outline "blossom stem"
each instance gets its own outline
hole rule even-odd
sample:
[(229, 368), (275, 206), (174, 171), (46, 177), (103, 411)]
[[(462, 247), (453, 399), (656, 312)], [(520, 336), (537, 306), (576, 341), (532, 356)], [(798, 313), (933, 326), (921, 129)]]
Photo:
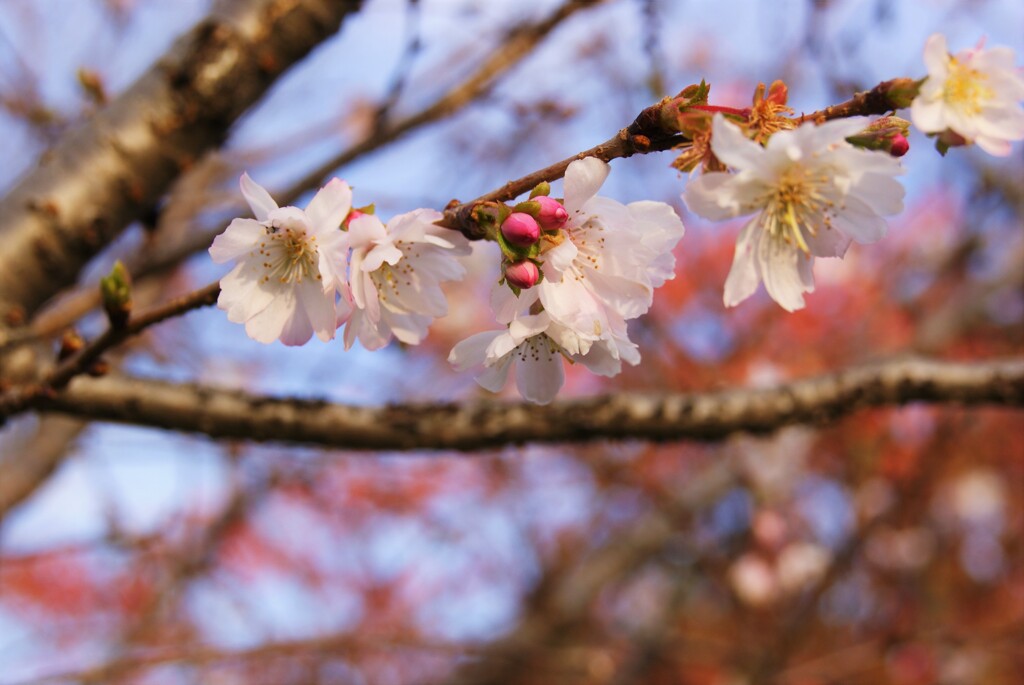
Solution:
[(483, 203), (508, 201), (532, 189), (542, 182), (549, 182), (563, 177), (568, 166), (576, 160), (593, 157), (605, 162), (634, 155), (669, 150), (687, 141), (685, 137), (664, 127), (661, 123), (660, 111), (662, 102), (644, 109), (628, 127), (622, 129), (613, 137), (589, 149), (520, 178), (509, 182), (497, 189), (466, 203), (451, 202), (436, 225), (459, 231), (470, 240), (480, 240), (486, 238), (485, 228), (473, 217), (474, 208)]
[(830, 106), (812, 113), (803, 115), (795, 120), (798, 126), (810, 121), (820, 124), (825, 121), (856, 116), (882, 115), (909, 106), (918, 89), (918, 82), (904, 77), (881, 82), (870, 90), (856, 93), (853, 98), (837, 105)]

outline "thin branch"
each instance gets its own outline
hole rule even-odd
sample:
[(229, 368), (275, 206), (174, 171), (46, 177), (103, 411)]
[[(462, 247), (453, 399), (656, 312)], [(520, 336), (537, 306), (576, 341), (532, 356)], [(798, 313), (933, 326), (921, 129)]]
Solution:
[(884, 115), (907, 106), (906, 101), (908, 90), (915, 87), (910, 79), (900, 78), (880, 83), (870, 90), (856, 93), (853, 98), (842, 103), (808, 114), (803, 115), (796, 120), (798, 126), (810, 121), (820, 123), (830, 120), (858, 116)]
[(202, 434), (217, 438), (304, 444), (359, 450), (474, 450), (520, 443), (586, 442), (600, 439), (689, 440), (716, 441), (738, 432), (768, 433), (790, 424), (827, 422), (866, 407), (895, 406), (911, 403), (1024, 406), (1024, 358), (979, 362), (949, 362), (910, 358), (867, 365), (771, 388), (659, 395), (625, 393), (561, 401), (545, 406), (490, 400), (453, 404), (412, 404), (375, 407), (348, 406), (320, 401), (256, 396), (240, 392), (127, 378), (78, 379), (64, 391), (35, 397), (30, 408), (85, 418), (134, 424)]
[(212, 305), (216, 302), (220, 292), (219, 282), (215, 282), (149, 310), (143, 314), (129, 319), (123, 326), (111, 326), (92, 342), (60, 363), (39, 382), (12, 388), (0, 394), (0, 420), (30, 408), (42, 397), (64, 387), (73, 377), (86, 373), (90, 373), (103, 354), (135, 335), (154, 325), (196, 309)]
[(639, 154), (668, 150), (687, 142), (686, 138), (663, 125), (661, 114), (662, 102), (644, 109), (628, 127), (622, 129), (613, 137), (591, 148), (520, 178), (509, 182), (497, 189), (466, 203), (449, 205), (438, 225), (462, 232), (469, 240), (479, 240), (485, 238), (485, 231), (475, 217), (475, 209), (487, 203), (509, 201), (527, 192), (540, 183), (553, 181), (563, 177), (568, 166), (574, 161), (590, 157), (594, 157), (606, 162)]

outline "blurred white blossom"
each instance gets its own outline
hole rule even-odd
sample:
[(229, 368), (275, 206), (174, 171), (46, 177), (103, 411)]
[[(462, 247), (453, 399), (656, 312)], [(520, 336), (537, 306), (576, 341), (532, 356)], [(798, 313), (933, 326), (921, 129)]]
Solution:
[(925, 42), (924, 59), (928, 74), (911, 106), (911, 116), (915, 126), (927, 133), (940, 133), (948, 129), (993, 155), (1005, 156), (1010, 153), (1012, 141), (1024, 139), (1024, 112), (1019, 103), (1024, 97), (1024, 75), (1014, 64), (1014, 51), (1006, 46), (986, 50), (980, 46), (950, 55), (944, 34), (934, 34)]

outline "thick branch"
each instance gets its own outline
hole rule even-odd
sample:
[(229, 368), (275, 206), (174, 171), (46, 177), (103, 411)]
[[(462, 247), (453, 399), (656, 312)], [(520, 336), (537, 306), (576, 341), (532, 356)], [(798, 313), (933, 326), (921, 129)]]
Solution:
[(1024, 406), (1024, 359), (963, 363), (911, 358), (866, 366), (772, 388), (735, 390), (698, 394), (643, 395), (626, 393), (557, 402), (544, 407), (486, 399), (462, 404), (396, 405), (377, 408), (347, 406), (318, 401), (270, 398), (208, 388), (124, 378), (76, 379), (65, 391), (37, 398), (33, 408), (85, 418), (130, 423), (232, 439), (312, 444), (327, 447), (375, 450), (451, 449), (464, 451), (530, 442), (585, 442), (599, 439), (718, 440), (740, 431), (766, 433), (790, 424), (827, 422), (865, 407), (900, 405), (914, 402)]
[(64, 137), (0, 204), (4, 247), (0, 254), (0, 327), (21, 322), (46, 300), (74, 281), (81, 267), (134, 220), (153, 207), (179, 173), (207, 149), (219, 145), (238, 116), (261, 96), (279, 74), (336, 31), (343, 18), (360, 7), (359, 0), (236, 0), (180, 38), (166, 56), (142, 76), (128, 91), (79, 129)]

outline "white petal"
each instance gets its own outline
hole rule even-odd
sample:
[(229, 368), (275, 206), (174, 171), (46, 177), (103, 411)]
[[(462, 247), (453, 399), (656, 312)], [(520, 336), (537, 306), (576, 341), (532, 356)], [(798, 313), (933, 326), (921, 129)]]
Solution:
[(535, 287), (520, 292), (518, 298), (508, 287), (496, 284), (492, 289), (490, 299), (492, 311), (499, 323), (507, 324), (519, 315), (526, 313), (531, 305), (539, 298), (539, 289)]
[(845, 201), (845, 205), (832, 219), (833, 228), (842, 232), (858, 243), (867, 244), (875, 242), (885, 236), (888, 227), (886, 221), (871, 208), (855, 196), (848, 196)]
[(475, 334), (457, 343), (449, 353), (448, 362), (454, 367), (456, 371), (463, 372), (473, 367), (483, 365), (488, 347), (496, 337), (505, 335), (507, 331), (503, 330), (493, 330)]
[(386, 242), (373, 247), (366, 255), (360, 269), (366, 272), (372, 272), (377, 270), (386, 262), (390, 265), (396, 265), (401, 259), (403, 254), (392, 242)]
[(929, 101), (919, 96), (912, 101), (911, 108), (911, 120), (918, 129), (925, 133), (940, 133), (949, 127), (947, 116), (947, 109), (942, 101)]
[(218, 299), (218, 307), (226, 312), (229, 320), (235, 323), (243, 323), (263, 310), (278, 294), (280, 289), (271, 284), (263, 282), (263, 269), (250, 262), (242, 262), (220, 280), (221, 290)]
[(653, 300), (653, 289), (645, 284), (641, 283), (609, 273), (604, 273), (591, 269), (587, 269), (587, 282), (591, 290), (601, 302), (612, 308), (626, 319), (632, 319), (644, 315), (649, 309)]
[(541, 254), (544, 261), (543, 268), (545, 278), (553, 280), (557, 282), (561, 280), (561, 276), (564, 271), (569, 268), (578, 254), (578, 249), (571, 240), (566, 239), (560, 244)]
[(728, 166), (741, 170), (757, 167), (762, 163), (765, 152), (761, 145), (749, 139), (738, 126), (726, 120), (722, 113), (716, 113), (713, 118), (711, 148), (717, 158)]
[(545, 336), (530, 339), (521, 352), (516, 369), (516, 383), (521, 395), (529, 401), (539, 404), (547, 404), (554, 399), (564, 382), (564, 372), (561, 355), (552, 349)]
[(610, 172), (610, 168), (608, 164), (594, 157), (588, 157), (583, 159), (573, 161), (567, 168), (564, 179), (565, 207), (571, 216), (582, 208), (585, 203), (597, 193)]
[(936, 33), (930, 36), (926, 41), (923, 56), (923, 61), (930, 76), (935, 76), (944, 79), (948, 70), (949, 56), (946, 38), (943, 34)]
[(316, 281), (308, 279), (296, 285), (299, 307), (304, 310), (313, 331), (321, 340), (326, 341), (333, 339), (337, 328), (337, 311), (335, 303), (335, 294), (333, 288), (329, 293), (325, 293), (320, 283)]
[(412, 313), (397, 313), (382, 309), (381, 316), (381, 323), (379, 327), (382, 333), (388, 331), (401, 342), (408, 345), (419, 345), (426, 336), (433, 317)]
[(383, 223), (376, 216), (364, 214), (349, 222), (348, 239), (353, 249), (367, 251), (378, 242), (387, 238), (387, 232)]
[(591, 347), (586, 355), (573, 355), (573, 360), (582, 364), (593, 373), (607, 377), (612, 377), (620, 373), (622, 364), (616, 352), (608, 348), (609, 341), (601, 341)]
[(851, 238), (835, 227), (823, 227), (818, 229), (816, 235), (805, 234), (805, 240), (812, 254), (819, 257), (843, 257), (851, 242)]
[(734, 175), (722, 172), (703, 173), (698, 179), (692, 179), (687, 182), (685, 191), (682, 197), (689, 211), (705, 218), (718, 221), (736, 217), (744, 211), (740, 203), (736, 201), (730, 182), (734, 181)]
[(673, 207), (667, 203), (652, 201), (637, 201), (627, 205), (630, 214), (636, 231), (640, 233), (644, 244), (659, 252), (671, 251), (683, 236), (685, 231), (683, 223)]
[(762, 237), (759, 222), (756, 217), (745, 225), (737, 239), (733, 262), (725, 284), (723, 303), (728, 307), (734, 307), (749, 297), (755, 292), (761, 280), (760, 273), (755, 254), (758, 243)]
[(337, 178), (333, 178), (328, 184), (320, 189), (314, 196), (307, 207), (306, 212), (315, 233), (338, 230), (342, 222), (351, 209), (352, 193), (351, 189), (347, 183)]
[(531, 337), (538, 336), (547, 330), (551, 322), (550, 315), (544, 311), (536, 315), (525, 316), (512, 321), (509, 327), (509, 333), (517, 343), (524, 341)]
[(765, 235), (758, 245), (757, 256), (760, 271), (768, 293), (778, 304), (788, 311), (795, 311), (805, 307), (803, 293), (814, 288), (806, 288), (797, 261), (814, 259), (806, 256), (799, 249), (779, 239), (773, 239)]
[(260, 241), (266, 234), (266, 228), (260, 223), (251, 219), (235, 218), (223, 232), (215, 237), (209, 250), (212, 260), (217, 263), (222, 263), (236, 259), (256, 249)]
[[(297, 306), (294, 290), (288, 288), (276, 294), (264, 309), (245, 321), (245, 332), (253, 339), (264, 344), (268, 344), (280, 338), (285, 327), (292, 318)], [(310, 326), (303, 342), (312, 336), (312, 330)], [(295, 340), (294, 333), (291, 340)], [(296, 344), (295, 342), (285, 344)]]
[(241, 191), (251, 208), (257, 220), (264, 221), (268, 218), (270, 212), (279, 207), (273, 199), (268, 191), (251, 179), (248, 173), (243, 173), (240, 179), (240, 187)]
[(504, 387), (507, 382), (509, 371), (514, 361), (513, 355), (507, 355), (499, 360), (491, 366), (485, 368), (475, 379), (479, 385), (488, 390), (497, 393)]

